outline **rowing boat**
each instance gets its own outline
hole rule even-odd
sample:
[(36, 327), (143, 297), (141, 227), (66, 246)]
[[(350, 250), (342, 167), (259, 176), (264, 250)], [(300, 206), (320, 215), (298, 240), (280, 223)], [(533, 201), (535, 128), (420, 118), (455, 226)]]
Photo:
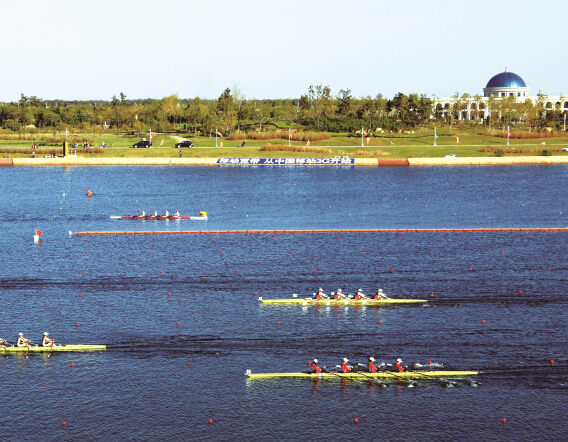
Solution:
[(58, 345), (53, 347), (49, 346), (41, 346), (19, 347), (15, 346), (7, 347), (4, 349), (0, 348), (0, 353), (3, 349), (6, 352), (74, 352), (91, 351), (106, 350), (106, 345)]
[(339, 378), (358, 379), (362, 378), (385, 379), (426, 379), (430, 377), (437, 377), (437, 378), (453, 376), (470, 376), (479, 374), (479, 371), (453, 370), (433, 371), (423, 372), (419, 371), (395, 372), (390, 372), (364, 373), (360, 372), (340, 373), (304, 373), (300, 372), (294, 373), (253, 373), (248, 369), (245, 374), (248, 378), (253, 379), (280, 378), (298, 378), (321, 379)]
[(402, 299), (398, 298), (394, 299), (393, 298), (383, 299), (356, 299), (352, 298), (344, 299), (317, 299), (309, 297), (303, 298), (271, 299), (264, 299), (260, 296), (258, 299), (261, 304), (291, 304), (312, 305), (360, 305), (377, 306), (395, 304), (424, 303), (428, 300), (416, 299)]
[[(160, 215), (156, 216), (151, 215), (145, 216), (138, 215), (132, 216), (110, 216), (110, 218), (115, 219), (126, 219), (149, 220), (184, 220), (188, 219), (197, 220), (207, 220), (208, 218), (206, 212), (202, 212), (201, 216), (164, 216)], [(202, 214), (205, 213), (205, 215)]]

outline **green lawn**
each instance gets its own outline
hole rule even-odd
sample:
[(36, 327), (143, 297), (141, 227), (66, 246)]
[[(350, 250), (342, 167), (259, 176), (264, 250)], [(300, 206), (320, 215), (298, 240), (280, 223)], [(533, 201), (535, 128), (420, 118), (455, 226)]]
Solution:
[[(506, 139), (463, 133), (459, 133), (455, 136), (440, 136), (437, 140), (437, 146), (433, 146), (433, 137), (423, 138), (410, 137), (406, 138), (400, 136), (371, 138), (368, 146), (366, 138), (362, 148), (360, 138), (341, 136), (334, 136), (328, 140), (310, 143), (312, 147), (327, 147), (332, 150), (332, 154), (321, 154), (310, 152), (260, 152), (260, 147), (266, 144), (288, 146), (288, 140), (275, 139), (268, 142), (247, 140), (247, 148), (238, 148), (242, 141), (231, 141), (218, 136), (215, 149), (215, 137), (199, 137), (191, 138), (195, 144), (195, 149), (184, 148), (183, 157), (201, 157), (206, 158), (229, 157), (264, 157), (269, 158), (326, 157), (338, 155), (365, 158), (401, 158), (442, 157), (447, 154), (456, 153), (463, 157), (481, 157), (494, 156), (493, 152), (480, 152), (485, 145), (500, 148), (507, 152), (507, 147), (511, 148), (518, 146), (535, 149), (533, 153), (507, 153), (507, 155), (521, 155), (525, 156), (538, 155), (544, 149), (568, 147), (568, 138), (553, 138), (530, 140), (511, 140), (508, 147)], [(109, 134), (94, 137), (90, 134), (85, 134), (86, 138), (95, 140), (93, 147), (97, 147), (104, 140), (108, 147), (101, 154), (91, 154), (81, 153), (81, 149), (76, 149), (80, 156), (92, 157), (179, 157), (179, 151), (173, 147), (178, 140), (168, 135), (154, 135), (153, 147), (149, 149), (139, 149), (129, 148), (134, 142), (139, 141), (142, 137)], [(9, 147), (31, 147), (31, 141), (0, 140), (0, 153), (0, 157), (7, 157), (7, 153), (1, 153), (1, 151)], [(379, 152), (379, 155), (355, 155), (356, 151)], [(292, 146), (305, 146), (305, 142), (291, 141)], [(29, 157), (29, 154), (9, 154), (13, 157)], [(84, 135), (78, 135), (71, 140), (82, 140)], [(35, 154), (39, 156), (43, 155), (41, 147)], [(553, 155), (563, 155), (568, 153), (553, 152)], [(456, 136), (460, 138), (460, 145), (457, 144)], [(46, 149), (55, 149), (53, 145)], [(163, 139), (163, 147), (159, 146)], [(544, 141), (547, 145), (540, 145)]]

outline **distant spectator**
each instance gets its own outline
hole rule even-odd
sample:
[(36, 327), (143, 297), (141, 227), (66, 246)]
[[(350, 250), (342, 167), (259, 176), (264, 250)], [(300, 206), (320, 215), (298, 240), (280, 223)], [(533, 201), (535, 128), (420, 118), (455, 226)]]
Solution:
[(182, 157), (183, 153), (183, 149), (181, 148), (179, 152), (180, 159)]

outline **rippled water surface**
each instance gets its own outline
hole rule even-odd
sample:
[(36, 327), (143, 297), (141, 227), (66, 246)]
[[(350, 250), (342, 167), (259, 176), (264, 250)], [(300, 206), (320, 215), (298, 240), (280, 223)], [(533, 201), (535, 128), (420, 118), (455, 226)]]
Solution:
[[(45, 330), (62, 343), (108, 344), (107, 352), (0, 356), (2, 387), (1, 440), (20, 441), (120, 440), (125, 441), (187, 440), (400, 440), (525, 441), (562, 439), (567, 432), (566, 403), (568, 394), (566, 260), (567, 232), (334, 233), (75, 236), (68, 231), (319, 229), (398, 228), (567, 227), (567, 166), (514, 166), (443, 168), (224, 167), (212, 168), (140, 167), (0, 168), (0, 244), (2, 259), (0, 266), (0, 336), (13, 342), (20, 331), (37, 342)], [(379, 362), (442, 363), (448, 368), (481, 370), (476, 387), (463, 378), (450, 388), (443, 380), (421, 380), (414, 389), (403, 383), (389, 383), (387, 389), (367, 381), (283, 379), (246, 380), (244, 372), (289, 372), (306, 370), (314, 357), (332, 368), (344, 357), (361, 364), (371, 355)], [(257, 297), (276, 298), (310, 294), (318, 289), (373, 292), (380, 287), (393, 296), (428, 299), (426, 306), (384, 307), (318, 307), (259, 305)], [(179, 210), (185, 216), (207, 210), (209, 220), (151, 221), (109, 219), (109, 215), (132, 215), (142, 210)], [(35, 228), (43, 231), (41, 243), (32, 242)], [(89, 198), (83, 195), (89, 187), (99, 195)]]

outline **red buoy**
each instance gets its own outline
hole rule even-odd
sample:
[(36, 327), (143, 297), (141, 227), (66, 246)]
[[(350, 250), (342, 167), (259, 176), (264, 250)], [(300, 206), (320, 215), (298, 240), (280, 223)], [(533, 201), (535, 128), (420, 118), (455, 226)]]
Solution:
[(506, 424), (507, 419), (505, 418), (503, 418), (502, 421), (503, 424)]
[(86, 256), (86, 253), (84, 253), (84, 256)]
[(210, 423), (208, 424), (213, 424), (213, 420), (211, 419), (210, 418), (208, 422)]
[(62, 424), (64, 427), (66, 425), (66, 421), (63, 421)]
[(78, 296), (82, 297), (82, 294), (81, 294)]
[(295, 252), (291, 252), (292, 256), (294, 253)]
[(523, 293), (521, 289), (519, 292), (521, 295)]
[(394, 272), (394, 269), (391, 269), (391, 272)]
[(236, 270), (236, 273), (239, 273), (239, 270)]
[(354, 421), (356, 423), (358, 423), (358, 418), (355, 418)]
[(180, 326), (180, 322), (177, 322), (177, 326)]
[(170, 293), (167, 293), (167, 296), (171, 296)]
[(316, 273), (316, 269), (314, 269), (314, 273)]
[(340, 238), (341, 237), (337, 237), (338, 241)]
[(153, 240), (151, 239), (150, 237), (149, 241)]
[(550, 361), (552, 366), (553, 364), (554, 366), (555, 361), (552, 359)]
[(551, 268), (548, 268), (548, 271), (551, 271)]
[(80, 273), (84, 274), (84, 270), (83, 272)]
[(430, 294), (434, 294), (433, 290), (432, 292), (431, 290)]
[(256, 293), (255, 291), (254, 296), (257, 296), (257, 292)]
[(429, 365), (432, 365), (432, 361), (429, 361)]
[(225, 255), (223, 251), (222, 255)]
[(382, 325), (382, 321), (379, 321), (379, 325)]
[(481, 324), (485, 324), (485, 320), (480, 321), (483, 323)]
[(434, 251), (430, 251), (431, 255), (433, 252)]
[(72, 363), (71, 362), (70, 367), (74, 367), (74, 364)]
[(190, 366), (193, 364), (189, 363), (187, 364)]
[(502, 249), (500, 253), (503, 253)]
[(76, 323), (76, 327), (79, 327), (80, 326), (79, 323)]
[(280, 323), (281, 322), (277, 321), (277, 325), (280, 325)]
[(155, 256), (156, 254), (157, 253), (152, 254)]
[(472, 271), (471, 267), (469, 270), (470, 271)]
[(364, 254), (363, 250), (361, 253), (362, 254)]
[(162, 271), (159, 272), (162, 273)]

